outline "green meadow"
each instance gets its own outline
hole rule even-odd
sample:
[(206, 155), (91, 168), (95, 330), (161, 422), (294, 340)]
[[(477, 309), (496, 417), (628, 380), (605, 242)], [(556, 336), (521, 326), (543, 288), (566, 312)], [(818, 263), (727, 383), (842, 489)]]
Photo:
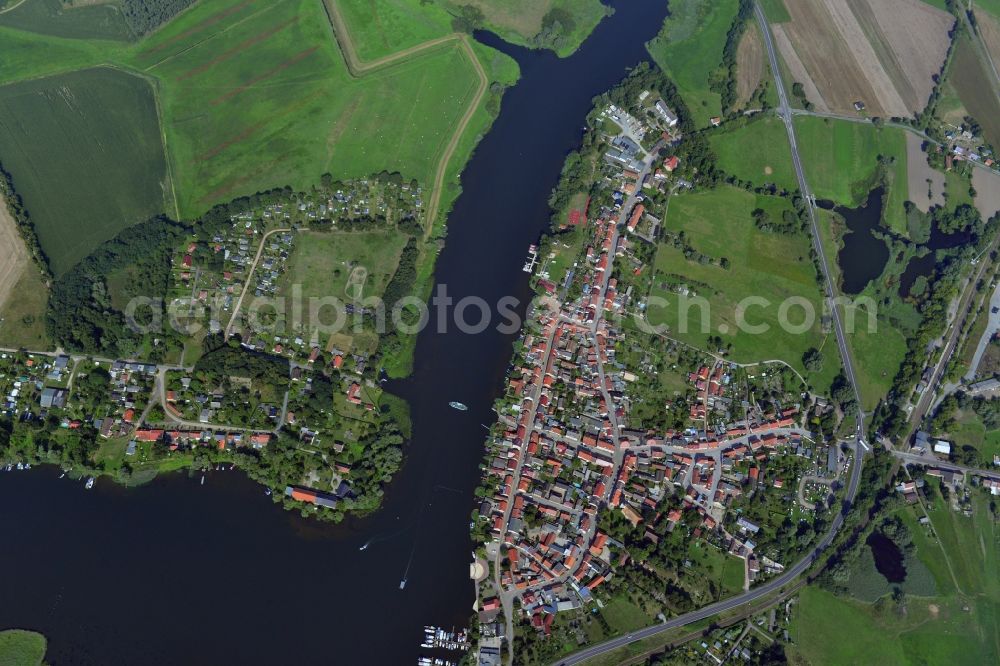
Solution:
[(912, 666), (927, 664), (978, 664), (997, 663), (1000, 657), (1000, 585), (995, 573), (1000, 563), (1000, 528), (990, 509), (990, 498), (979, 490), (973, 496), (971, 516), (952, 510), (935, 490), (936, 497), (927, 508), (933, 530), (917, 521), (924, 512), (917, 506), (904, 506), (896, 512), (912, 534), (917, 557), (933, 577), (938, 596), (929, 597), (906, 594), (906, 614), (900, 614), (888, 599), (872, 604), (834, 595), (817, 587), (805, 587), (794, 607), (790, 632), (793, 642), (789, 655), (813, 666), (860, 663), (897, 664)]
[[(104, 105), (106, 121), (97, 113), (78, 119), (78, 135), (90, 135), (117, 150), (94, 151), (84, 136), (76, 136), (53, 174), (37, 175), (7, 155), (11, 148), (0, 145), (18, 190), (24, 190), (44, 248), (60, 273), (117, 230), (161, 211), (189, 218), (224, 200), (286, 184), (299, 189), (312, 185), (326, 171), (341, 179), (361, 177), (383, 170), (397, 171), (430, 187), (444, 151), (480, 82), (468, 57), (454, 40), (356, 78), (349, 75), (321, 1), (305, 0), (203, 0), (139, 43), (63, 38), (0, 26), (0, 81), (47, 77), (0, 88), (0, 100), (25, 97), (17, 86), (63, 87), (65, 80), (51, 77), (102, 63), (143, 77), (128, 77), (105, 67), (103, 79), (91, 78), (80, 98)], [(0, 132), (53, 132), (46, 126), (39, 131), (34, 101), (8, 102)], [(87, 190), (91, 176), (141, 204), (109, 217), (105, 193), (97, 187), (90, 198), (64, 192), (67, 186)], [(516, 66), (491, 49), (474, 47), (489, 76), (506, 84), (517, 78)], [(490, 113), (477, 110), (448, 170), (456, 172), (470, 155), (476, 137), (490, 121)], [(162, 144), (166, 145), (166, 169), (155, 170), (157, 186), (137, 182), (136, 164), (149, 164), (162, 157)], [(421, 40), (442, 25), (442, 13), (424, 9), (430, 23), (411, 25), (414, 40)], [(377, 35), (370, 28), (355, 39), (363, 53), (377, 52)], [(123, 79), (156, 91), (124, 98), (116, 90)], [(44, 209), (48, 207), (73, 206), (73, 216)], [(446, 208), (458, 190), (449, 186), (442, 199)], [(114, 135), (130, 127), (132, 143)], [(65, 116), (73, 111), (53, 105)], [(79, 230), (67, 236), (67, 226)], [(126, 115), (128, 122), (111, 122)]]
[(147, 80), (114, 68), (100, 67), (0, 87), (0, 157), (31, 215), (40, 244), (55, 275), (62, 274), (104, 241), (113, 237), (123, 228), (164, 211), (173, 211), (171, 185), (163, 150), (153, 89)]
[(364, 61), (370, 61), (451, 33), (451, 16), (443, 5), (436, 2), (424, 3), (417, 0), (322, 0), (328, 3), (335, 3), (348, 26), (359, 57)]
[(709, 136), (709, 142), (718, 159), (718, 166), (726, 173), (758, 186), (770, 184), (791, 192), (798, 189), (798, 183), (792, 164), (791, 153), (785, 126), (779, 118), (768, 115), (744, 126), (731, 130), (714, 131)]
[[(828, 387), (839, 369), (839, 359), (833, 337), (821, 329), (822, 301), (809, 251), (810, 241), (807, 234), (783, 234), (759, 231), (750, 214), (759, 207), (778, 220), (791, 205), (783, 198), (756, 195), (728, 186), (714, 190), (673, 196), (663, 227), (667, 235), (683, 232), (686, 244), (712, 262), (691, 260), (670, 239), (662, 242), (657, 252), (651, 297), (662, 298), (666, 305), (650, 305), (647, 316), (651, 324), (668, 326), (667, 335), (706, 349), (709, 336), (719, 335), (725, 343), (733, 344), (732, 359), (744, 363), (780, 358), (790, 364), (822, 390)], [(786, 321), (805, 330), (784, 330), (779, 324), (779, 306), (792, 296), (808, 303), (816, 317), (810, 326), (800, 306), (790, 307), (786, 313)], [(768, 304), (747, 306), (744, 321), (753, 326), (768, 326), (766, 334), (739, 330), (736, 307), (749, 297), (765, 298)], [(814, 347), (824, 351), (825, 361), (821, 371), (809, 375), (802, 365), (803, 352)], [(701, 330), (705, 309), (689, 300), (696, 296), (707, 300), (708, 330)], [(692, 293), (685, 300), (676, 291), (678, 285), (686, 285)], [(683, 300), (692, 306), (682, 310)], [(723, 257), (730, 267), (721, 267)]]
[(737, 13), (738, 0), (676, 0), (670, 3), (670, 14), (658, 36), (646, 45), (655, 62), (674, 80), (698, 127), (708, 126), (710, 117), (722, 115), (720, 94), (711, 91), (709, 82), (712, 72), (720, 66), (727, 34)]
[(830, 200), (842, 205), (855, 206), (863, 203), (868, 192), (874, 184), (877, 173), (879, 156), (894, 158), (894, 163), (889, 169), (889, 186), (883, 223), (901, 234), (907, 233), (904, 203), (908, 196), (906, 157), (906, 141), (902, 130), (891, 128), (878, 128), (871, 124), (831, 120), (814, 117), (796, 117), (795, 125), (800, 154), (810, 187), (817, 198)]

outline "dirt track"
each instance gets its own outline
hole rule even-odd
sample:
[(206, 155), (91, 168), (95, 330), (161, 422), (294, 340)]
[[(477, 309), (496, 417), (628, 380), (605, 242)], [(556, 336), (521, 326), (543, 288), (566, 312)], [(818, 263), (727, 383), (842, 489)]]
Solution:
[(8, 212), (5, 201), (0, 196), (0, 311), (4, 307), (11, 296), (14, 288), (30, 261), (29, 256), (12, 217)]

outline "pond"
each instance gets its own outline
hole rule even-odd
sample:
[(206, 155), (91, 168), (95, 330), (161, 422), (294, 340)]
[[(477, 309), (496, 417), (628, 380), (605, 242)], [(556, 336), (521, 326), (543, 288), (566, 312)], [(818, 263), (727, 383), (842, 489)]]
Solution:
[(843, 239), (843, 246), (836, 257), (841, 271), (841, 289), (845, 294), (855, 295), (861, 293), (870, 282), (881, 275), (889, 258), (889, 248), (883, 240), (875, 237), (874, 232), (880, 227), (885, 193), (884, 187), (879, 187), (870, 192), (865, 202), (858, 207), (834, 206), (832, 202), (824, 201), (817, 202), (821, 207), (835, 212), (844, 218), (848, 230)]
[(890, 583), (901, 583), (905, 581), (907, 573), (904, 555), (896, 543), (879, 531), (873, 531), (866, 541), (873, 555), (877, 571)]

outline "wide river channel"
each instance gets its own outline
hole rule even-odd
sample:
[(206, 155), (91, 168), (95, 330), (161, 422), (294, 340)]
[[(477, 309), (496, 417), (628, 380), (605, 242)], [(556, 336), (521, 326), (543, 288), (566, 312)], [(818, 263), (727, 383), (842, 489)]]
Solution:
[[(260, 487), (237, 472), (210, 472), (204, 484), (182, 473), (163, 476), (143, 487), (128, 490), (103, 480), (89, 493), (51, 468), (0, 474), (3, 535), (0, 539), (0, 628), (20, 627), (41, 631), (49, 638), (48, 662), (55, 664), (415, 664), (418, 654), (435, 654), (419, 647), (425, 624), (465, 626), (472, 609), (475, 589), (468, 577), (472, 548), (468, 529), (487, 425), (495, 419), (490, 406), (502, 387), (515, 336), (490, 329), (474, 336), (449, 328), (428, 327), (419, 337), (413, 376), (389, 387), (412, 405), (413, 434), (404, 467), (388, 488), (383, 509), (371, 517), (332, 527), (303, 519), (272, 504)], [(513, 47), (486, 33), (476, 38), (514, 57), (521, 66), (521, 81), (506, 93), (499, 117), (462, 175), (463, 192), (450, 216), (447, 243), (437, 263), (436, 281), (453, 297), (477, 296), (492, 304), (511, 294), (519, 299), (522, 313), (530, 294), (522, 263), (550, 219), (547, 201), (567, 153), (578, 145), (592, 98), (613, 86), (631, 67), (648, 58), (643, 43), (655, 36), (668, 10), (664, 0), (614, 0), (615, 15), (603, 21), (573, 57), (561, 59), (550, 53)], [(448, 408), (450, 399), (468, 404), (467, 413)]]

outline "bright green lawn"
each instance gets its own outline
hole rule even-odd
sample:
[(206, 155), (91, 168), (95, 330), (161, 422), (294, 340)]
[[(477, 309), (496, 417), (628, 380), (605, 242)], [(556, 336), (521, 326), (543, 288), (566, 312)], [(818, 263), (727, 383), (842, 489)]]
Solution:
[(736, 130), (711, 133), (710, 144), (718, 159), (718, 166), (727, 173), (756, 185), (773, 184), (782, 189), (793, 191), (798, 190), (798, 183), (792, 166), (791, 153), (784, 123), (776, 117), (769, 115)]
[(36, 666), (42, 663), (46, 649), (46, 638), (40, 634), (29, 631), (12, 629), (10, 630), (0, 631), (0, 664), (7, 666)]
[(711, 72), (720, 66), (727, 33), (737, 13), (738, 0), (674, 0), (671, 4), (670, 13), (658, 36), (646, 45), (655, 62), (674, 80), (698, 127), (708, 126), (710, 117), (721, 115), (721, 97), (709, 89), (709, 79)]
[[(781, 358), (803, 373), (802, 355), (810, 347), (823, 347), (825, 337), (821, 329), (822, 306), (813, 264), (809, 258), (809, 238), (806, 234), (788, 235), (761, 232), (754, 225), (750, 213), (759, 206), (778, 219), (789, 204), (785, 199), (755, 195), (729, 186), (714, 190), (676, 196), (672, 199), (664, 227), (669, 234), (683, 231), (689, 244), (697, 251), (718, 261), (725, 256), (731, 264), (726, 270), (717, 263), (703, 264), (688, 260), (680, 250), (667, 242), (660, 244), (655, 263), (656, 274), (651, 298), (663, 299), (660, 306), (651, 301), (648, 316), (653, 325), (667, 324), (670, 336), (704, 348), (709, 336), (718, 334), (734, 346), (733, 359), (744, 363)], [(813, 325), (802, 333), (781, 329), (778, 312), (781, 302), (792, 297), (803, 299), (810, 304), (816, 316)], [(678, 283), (688, 284), (697, 296), (706, 299), (710, 307), (708, 330), (701, 330), (703, 309), (694, 302), (683, 316), (678, 308), (681, 299), (669, 286)], [(764, 307), (752, 304), (746, 310), (746, 323), (755, 326), (762, 324), (770, 328), (765, 334), (737, 329), (736, 306), (749, 297), (763, 297), (770, 303)], [(823, 370), (810, 378), (818, 387), (827, 387), (838, 368), (836, 353), (828, 354)], [(794, 305), (787, 313), (787, 322), (796, 326), (804, 322), (803, 308)]]
[(989, 462), (996, 455), (1000, 455), (1000, 430), (987, 430), (981, 419), (972, 410), (961, 412), (956, 420), (956, 425), (952, 427), (948, 434), (951, 439), (958, 445), (969, 445), (979, 450)]

